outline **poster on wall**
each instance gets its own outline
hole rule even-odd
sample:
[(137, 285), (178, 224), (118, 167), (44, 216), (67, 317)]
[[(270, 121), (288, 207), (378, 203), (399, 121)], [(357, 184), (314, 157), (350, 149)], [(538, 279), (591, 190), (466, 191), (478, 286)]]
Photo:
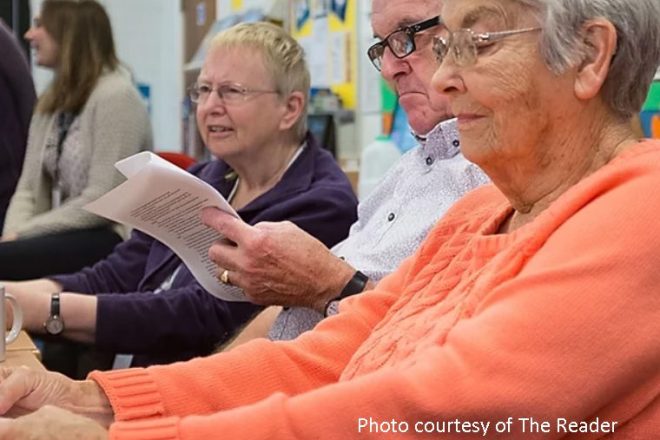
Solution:
[(232, 13), (235, 13), (241, 11), (243, 7), (243, 3), (242, 0), (231, 0), (231, 7)]
[(346, 10), (347, 0), (331, 0), (331, 9), (334, 14), (343, 22), (345, 21), (346, 17)]
[(218, 17), (225, 16), (231, 13), (232, 9), (232, 1), (230, 0), (219, 0), (217, 7), (218, 15)]
[(350, 40), (347, 32), (335, 32), (330, 35), (329, 41), (330, 73), (330, 84), (339, 84), (348, 82), (350, 79), (348, 56)]
[(260, 10), (263, 2), (260, 0), (243, 0), (243, 10)]
[(326, 88), (331, 86), (328, 65), (328, 54), (330, 50), (329, 41), (329, 30), (327, 18), (318, 18), (313, 20), (311, 34), (306, 37), (299, 38), (300, 45), (305, 49), (311, 80), (311, 86), (315, 88)]
[(300, 31), (306, 24), (310, 17), (310, 0), (297, 0), (295, 4), (296, 32), (300, 32)]
[(311, 15), (315, 18), (322, 18), (328, 16), (329, 6), (329, 0), (313, 0), (314, 7)]
[(293, 0), (290, 4), (290, 14), (292, 21), (291, 27), (293, 36), (298, 40), (305, 50), (312, 80), (312, 86), (318, 88), (328, 88), (340, 98), (345, 109), (354, 109), (357, 101), (356, 80), (357, 74), (356, 70), (357, 48), (352, 42), (357, 41), (357, 27), (356, 23), (357, 15), (356, 0), (337, 1), (327, 0)]

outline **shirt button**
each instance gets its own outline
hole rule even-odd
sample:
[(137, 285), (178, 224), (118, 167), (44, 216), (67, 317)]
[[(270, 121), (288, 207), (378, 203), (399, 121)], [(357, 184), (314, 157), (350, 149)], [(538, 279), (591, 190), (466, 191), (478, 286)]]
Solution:
[(387, 218), (389, 222), (391, 222), (395, 219), (395, 215), (394, 213), (390, 213)]
[(454, 140), (452, 143), (453, 146), (455, 147), (459, 147), (460, 143), (459, 140)]
[(428, 156), (430, 157), (427, 157), (425, 161), (428, 166), (431, 166), (432, 165), (434, 161), (432, 157)]

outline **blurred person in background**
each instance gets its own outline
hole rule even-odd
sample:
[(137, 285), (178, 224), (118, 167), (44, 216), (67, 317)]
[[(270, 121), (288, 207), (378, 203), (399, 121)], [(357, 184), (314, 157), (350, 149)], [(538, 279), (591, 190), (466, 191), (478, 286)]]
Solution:
[(33, 110), (36, 97), (30, 70), (24, 53), (11, 31), (0, 18), (0, 231), (2, 229), (6, 212), (20, 175), (26, 147), (29, 125)]
[(40, 97), (30, 124), (27, 149), (21, 176), (9, 206), (0, 244), (0, 280), (20, 280), (79, 269), (104, 257), (122, 240), (122, 228), (81, 208), (123, 181), (121, 175), (113, 166), (116, 161), (151, 147), (152, 135), (147, 111), (126, 69), (117, 60), (110, 21), (102, 6), (93, 0), (45, 0), (41, 12), (25, 35), (33, 47), (37, 65), (54, 70), (52, 82)]

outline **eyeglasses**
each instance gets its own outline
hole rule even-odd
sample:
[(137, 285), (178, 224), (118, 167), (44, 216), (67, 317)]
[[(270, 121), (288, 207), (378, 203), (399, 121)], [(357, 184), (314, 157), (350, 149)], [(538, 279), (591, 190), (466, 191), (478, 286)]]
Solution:
[(409, 26), (402, 27), (392, 32), (382, 40), (372, 45), (367, 51), (368, 56), (375, 68), (380, 72), (382, 65), (382, 60), (386, 46), (389, 47), (393, 55), (400, 59), (407, 57), (416, 50), (415, 35), (420, 32), (436, 26), (441, 22), (439, 16), (428, 19)]
[(460, 29), (454, 32), (449, 32), (447, 36), (435, 36), (433, 40), (433, 51), (439, 63), (441, 63), (450, 51), (454, 61), (458, 66), (465, 67), (475, 64), (480, 50), (489, 46), (493, 43), (509, 36), (541, 30), (542, 29), (538, 27), (506, 31), (481, 33), (476, 33), (469, 29)]
[(249, 88), (237, 83), (228, 82), (220, 84), (215, 88), (207, 84), (194, 84), (189, 89), (189, 95), (193, 103), (204, 103), (214, 91), (225, 104), (237, 104), (245, 101), (250, 95), (261, 94), (268, 94), (272, 93), (277, 94), (280, 92), (273, 90), (262, 90)]

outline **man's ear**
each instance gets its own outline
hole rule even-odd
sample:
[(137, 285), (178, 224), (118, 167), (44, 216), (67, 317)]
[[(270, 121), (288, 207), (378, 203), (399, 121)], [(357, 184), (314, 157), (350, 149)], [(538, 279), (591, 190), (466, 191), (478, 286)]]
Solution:
[(599, 92), (606, 79), (610, 69), (612, 59), (617, 49), (617, 31), (613, 24), (607, 20), (603, 19), (595, 19), (585, 23), (583, 27), (583, 58), (582, 62), (578, 68), (575, 81), (575, 93), (578, 99), (588, 100), (594, 98)]
[(280, 130), (287, 130), (295, 125), (305, 110), (306, 100), (304, 94), (299, 91), (293, 91), (286, 99), (283, 115), (280, 124)]

